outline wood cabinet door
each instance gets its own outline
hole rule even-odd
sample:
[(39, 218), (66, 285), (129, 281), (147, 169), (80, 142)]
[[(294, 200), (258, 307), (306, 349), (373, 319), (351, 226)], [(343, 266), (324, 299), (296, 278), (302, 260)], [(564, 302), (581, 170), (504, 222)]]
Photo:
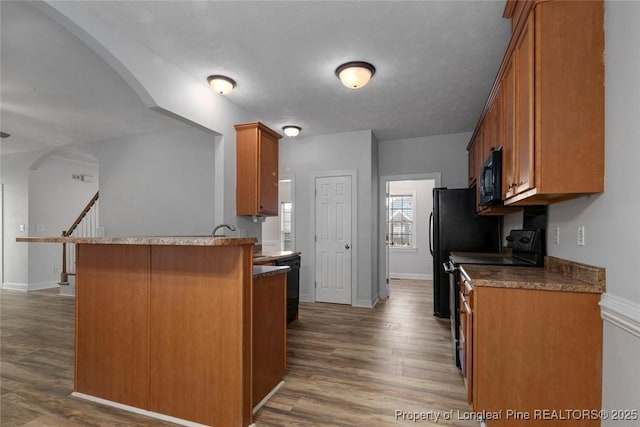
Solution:
[(148, 339), (149, 319), (148, 307), (150, 274), (149, 246), (137, 245), (79, 244), (77, 250), (76, 327), (75, 358), (75, 391), (127, 405), (145, 409), (149, 408), (149, 343)]
[(465, 312), (466, 319), (465, 326), (465, 333), (466, 339), (464, 353), (465, 351), (466, 370), (467, 402), (471, 404), (473, 401), (473, 374), (474, 370), (473, 349), (474, 344), (473, 333), (473, 312), (471, 306), (472, 302), (471, 301), (472, 295), (470, 293), (461, 306), (460, 310)]
[(468, 182), (470, 187), (473, 183), (474, 183), (476, 179), (475, 166), (475, 160), (474, 156), (475, 152), (475, 140), (474, 140), (468, 151)]
[(494, 124), (493, 149), (495, 150), (500, 149), (503, 145), (504, 134), (503, 113), (503, 104), (504, 100), (503, 99), (504, 95), (502, 90), (503, 89), (499, 88), (494, 103), (495, 112), (494, 115)]
[(515, 110), (516, 106), (515, 77), (515, 68), (512, 60), (507, 66), (504, 78), (502, 82), (502, 90), (504, 102), (502, 111), (504, 132), (502, 162), (503, 166), (502, 187), (503, 200), (514, 195), (515, 181), (515, 156), (514, 152), (515, 146)]
[(258, 404), (282, 381), (283, 373), (286, 367), (286, 330), (287, 326), (286, 315), (287, 294), (286, 296), (287, 278), (286, 272), (275, 275), (253, 279), (253, 290), (252, 297), (253, 303), (252, 332), (252, 409)]
[(533, 188), (534, 180), (534, 66), (534, 29), (533, 25), (534, 13), (529, 18), (528, 22), (517, 45), (515, 53), (516, 69), (516, 132), (515, 147), (516, 169), (516, 184), (515, 195)]
[(259, 174), (258, 213), (265, 215), (278, 215), (278, 140), (262, 131), (260, 132), (259, 159)]

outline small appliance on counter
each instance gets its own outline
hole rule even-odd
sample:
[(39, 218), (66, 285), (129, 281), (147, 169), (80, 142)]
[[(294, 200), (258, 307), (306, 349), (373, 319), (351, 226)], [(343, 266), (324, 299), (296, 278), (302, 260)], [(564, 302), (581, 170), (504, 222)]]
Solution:
[(507, 237), (507, 246), (512, 253), (451, 252), (448, 261), (443, 264), (444, 269), (449, 275), (449, 286), (451, 322), (451, 329), (456, 357), (456, 365), (460, 368), (460, 359), (457, 351), (459, 338), (459, 302), (457, 297), (459, 278), (459, 266), (464, 264), (487, 265), (510, 267), (543, 267), (546, 250), (545, 239), (545, 229), (513, 229)]

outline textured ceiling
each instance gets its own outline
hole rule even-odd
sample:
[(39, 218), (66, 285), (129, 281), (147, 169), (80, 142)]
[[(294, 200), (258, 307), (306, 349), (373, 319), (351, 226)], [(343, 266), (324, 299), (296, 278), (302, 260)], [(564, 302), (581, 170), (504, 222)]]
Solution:
[[(304, 128), (301, 137), (371, 128), (381, 141), (472, 130), (485, 102), (509, 37), (509, 22), (501, 17), (504, 1), (212, 1), (83, 1), (76, 3), (121, 34), (140, 42), (203, 83), (209, 74), (227, 74), (239, 83), (228, 98), (274, 128), (293, 123)], [(2, 1), (2, 130), (24, 139), (21, 147), (89, 142), (182, 125), (155, 112), (149, 111), (113, 70), (79, 40), (30, 5)], [(333, 73), (338, 64), (353, 60), (373, 62), (378, 71), (368, 86), (354, 92), (342, 86)], [(9, 148), (6, 138), (2, 143), (3, 153)]]

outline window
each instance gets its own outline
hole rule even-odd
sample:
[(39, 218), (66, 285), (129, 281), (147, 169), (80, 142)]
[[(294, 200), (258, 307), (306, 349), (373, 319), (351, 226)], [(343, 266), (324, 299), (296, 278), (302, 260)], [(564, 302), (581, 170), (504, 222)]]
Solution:
[(292, 251), (292, 242), (291, 238), (292, 226), (292, 202), (281, 202), (280, 207), (280, 214), (281, 222), (280, 226), (281, 232), (281, 244), (282, 250), (287, 251)]
[(392, 248), (415, 248), (414, 229), (414, 204), (415, 194), (392, 194), (387, 197), (388, 229), (388, 237), (389, 243)]

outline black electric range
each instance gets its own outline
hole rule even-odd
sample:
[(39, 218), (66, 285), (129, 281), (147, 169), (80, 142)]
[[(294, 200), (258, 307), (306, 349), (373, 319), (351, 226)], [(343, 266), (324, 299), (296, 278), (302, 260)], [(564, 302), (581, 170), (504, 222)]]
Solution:
[(507, 239), (507, 246), (510, 250), (510, 254), (502, 253), (451, 252), (449, 260), (444, 266), (446, 272), (450, 274), (450, 305), (452, 334), (456, 357), (456, 365), (460, 368), (460, 358), (457, 350), (459, 337), (459, 303), (458, 298), (459, 266), (464, 264), (487, 265), (510, 267), (543, 267), (545, 251), (545, 234), (543, 229), (517, 229), (511, 231)]
[(500, 253), (450, 252), (450, 263), (448, 267), (454, 267), (463, 264), (475, 264), (505, 266), (519, 266), (542, 267), (544, 263), (545, 248), (544, 241), (544, 232), (540, 229), (517, 229), (511, 231), (507, 238), (507, 247), (511, 250), (511, 254)]

